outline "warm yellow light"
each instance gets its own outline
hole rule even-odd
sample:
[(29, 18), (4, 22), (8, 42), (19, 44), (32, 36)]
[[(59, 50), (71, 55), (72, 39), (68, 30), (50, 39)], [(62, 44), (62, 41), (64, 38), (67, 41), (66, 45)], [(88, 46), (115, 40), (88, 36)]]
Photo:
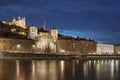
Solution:
[(17, 48), (20, 48), (21, 45), (19, 44), (17, 44)]
[(10, 32), (16, 32), (16, 29), (14, 28), (10, 30), (12, 31)]
[(32, 45), (32, 48), (35, 48), (35, 45)]
[(60, 62), (61, 66), (62, 71), (64, 68), (64, 61), (62, 61)]
[(64, 53), (66, 51), (62, 49), (61, 49), (58, 51)]
[(26, 35), (26, 33), (24, 32), (18, 32), (18, 34), (22, 35)]

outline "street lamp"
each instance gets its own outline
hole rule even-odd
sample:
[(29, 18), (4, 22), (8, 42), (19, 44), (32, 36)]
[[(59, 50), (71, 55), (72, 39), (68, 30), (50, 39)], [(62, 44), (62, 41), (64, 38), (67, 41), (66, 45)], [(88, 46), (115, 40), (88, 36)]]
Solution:
[(17, 48), (20, 48), (21, 45), (19, 44), (17, 44)]
[(32, 45), (32, 48), (35, 48), (35, 45)]
[(17, 51), (21, 51), (19, 50), (21, 46), (20, 44), (19, 44), (17, 44)]
[(35, 51), (35, 47), (37, 46), (33, 45), (32, 44), (32, 49), (34, 53)]

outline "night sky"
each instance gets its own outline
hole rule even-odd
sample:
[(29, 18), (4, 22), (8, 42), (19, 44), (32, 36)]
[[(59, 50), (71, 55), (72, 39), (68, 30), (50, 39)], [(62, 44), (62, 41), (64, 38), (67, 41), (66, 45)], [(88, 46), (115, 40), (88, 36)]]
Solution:
[(88, 38), (96, 40), (99, 43), (106, 43), (119, 44), (120, 42), (120, 0), (0, 0), (0, 20), (8, 21), (12, 20), (13, 17), (22, 16), (22, 17), (26, 17), (27, 21), (27, 26), (31, 25), (35, 25), (39, 27), (40, 29), (43, 25), (44, 18), (46, 21), (47, 29), (49, 29), (53, 27), (56, 27), (59, 31), (59, 33), (75, 37), (79, 36), (80, 37), (90, 39)]

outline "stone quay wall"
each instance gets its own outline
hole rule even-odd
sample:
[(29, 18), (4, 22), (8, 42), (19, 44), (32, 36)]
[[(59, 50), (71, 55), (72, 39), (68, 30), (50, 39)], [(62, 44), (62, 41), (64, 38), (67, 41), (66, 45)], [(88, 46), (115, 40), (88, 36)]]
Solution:
[(17, 53), (30, 53), (34, 52), (34, 44), (35, 46), (34, 42), (36, 42), (34, 40), (24, 39), (16, 39), (4, 38), (0, 38), (0, 52), (4, 52)]

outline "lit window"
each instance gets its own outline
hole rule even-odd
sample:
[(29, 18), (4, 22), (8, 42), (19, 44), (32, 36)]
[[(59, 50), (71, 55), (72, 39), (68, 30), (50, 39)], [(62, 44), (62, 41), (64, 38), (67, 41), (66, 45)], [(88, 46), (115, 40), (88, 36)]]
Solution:
[(73, 43), (73, 48), (75, 48), (75, 43)]

